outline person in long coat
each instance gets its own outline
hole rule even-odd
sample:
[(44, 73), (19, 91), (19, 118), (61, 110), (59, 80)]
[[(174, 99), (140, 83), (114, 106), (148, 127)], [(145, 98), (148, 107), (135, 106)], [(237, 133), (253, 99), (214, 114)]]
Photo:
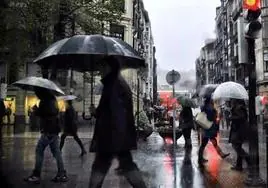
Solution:
[(119, 165), (124, 175), (133, 187), (138, 188), (145, 188), (146, 186), (144, 182), (137, 166), (134, 162), (130, 151), (136, 149), (137, 149), (136, 137), (137, 137), (133, 111), (132, 93), (130, 88), (127, 83), (120, 74), (120, 63), (114, 57), (109, 57), (104, 60), (105, 63), (102, 77), (103, 89), (101, 98), (98, 106), (96, 110), (96, 123), (93, 137), (90, 149), (90, 151), (96, 153), (95, 159), (93, 163), (89, 186), (91, 188), (100, 188), (102, 185), (105, 177), (111, 165), (113, 158), (117, 158), (119, 161)]
[(248, 119), (247, 110), (245, 106), (245, 102), (242, 100), (232, 100), (231, 118), (232, 124), (231, 122), (231, 127), (229, 139), (229, 142), (232, 143), (232, 147), (233, 147), (237, 154), (237, 156), (236, 165), (231, 168), (233, 170), (242, 171), (243, 169), (243, 160), (245, 160), (249, 166), (250, 164), (250, 159), (249, 155), (242, 147), (242, 145), (245, 141), (247, 139), (249, 126), (248, 123)]
[(2, 133), (3, 119), (6, 114), (6, 110), (4, 102), (4, 99), (1, 98), (0, 101), (0, 132), (1, 130), (0, 135), (0, 140), (1, 138), (0, 143), (1, 145), (2, 142)]
[(185, 148), (190, 148), (192, 147), (191, 136), (191, 130), (194, 128), (193, 115), (191, 107), (183, 106), (182, 110), (179, 117), (180, 123), (179, 125), (182, 130), (182, 133), (185, 140)]
[(71, 100), (68, 100), (67, 103), (67, 107), (64, 116), (64, 131), (62, 135), (61, 136), (60, 149), (61, 151), (64, 145), (64, 142), (67, 136), (73, 136), (74, 140), (77, 142), (81, 149), (81, 153), (80, 156), (82, 156), (86, 154), (86, 151), (84, 147), (82, 142), (78, 136), (77, 131), (77, 124), (75, 120), (76, 113)]
[(206, 98), (204, 104), (204, 105), (201, 109), (202, 112), (205, 112), (209, 121), (213, 122), (211, 128), (204, 130), (203, 131), (201, 143), (201, 145), (199, 149), (198, 158), (198, 163), (201, 165), (209, 160), (203, 158), (203, 153), (205, 148), (208, 143), (208, 141), (211, 141), (219, 156), (220, 154), (221, 158), (225, 158), (231, 154), (229, 153), (225, 154), (221, 149), (218, 144), (216, 138), (219, 131), (219, 124), (217, 120), (217, 112), (214, 106), (213, 100), (210, 98)]

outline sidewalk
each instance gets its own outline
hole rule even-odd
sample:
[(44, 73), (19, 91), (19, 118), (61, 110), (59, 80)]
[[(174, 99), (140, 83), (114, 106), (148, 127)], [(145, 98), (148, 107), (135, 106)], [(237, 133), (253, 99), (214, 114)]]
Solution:
[[(180, 138), (177, 143), (175, 161), (173, 153), (172, 145), (164, 143), (163, 139), (157, 133), (153, 133), (146, 142), (143, 141), (139, 142), (138, 150), (133, 152), (133, 157), (141, 171), (148, 188), (213, 188), (244, 188), (243, 180), (247, 175), (230, 170), (231, 165), (228, 160), (221, 160), (217, 155), (213, 147), (210, 143), (206, 150), (206, 156), (209, 160), (204, 171), (199, 168), (197, 161), (198, 142), (196, 132), (193, 132), (193, 147), (190, 159), (185, 158), (184, 145), (184, 139)], [(53, 183), (49, 180), (56, 174), (56, 163), (48, 149), (46, 150), (43, 170), (42, 175), (42, 181), (40, 185), (33, 185), (37, 188), (88, 188), (88, 183), (94, 154), (90, 153), (81, 159), (79, 156), (80, 150), (78, 146), (72, 138), (68, 137), (65, 145), (63, 149), (63, 157), (70, 181), (66, 183), (58, 184)], [(2, 167), (5, 173), (14, 186), (20, 188), (33, 187), (22, 181), (22, 179), (30, 174), (35, 161), (35, 147), (38, 133), (31, 138), (31, 135), (17, 136), (3, 136), (3, 145), (1, 159)], [(117, 167), (117, 162), (115, 159), (102, 188), (129, 188), (130, 186), (123, 176), (118, 176), (113, 169)], [(91, 140), (90, 136), (81, 139), (87, 149)], [(88, 130), (84, 128), (83, 133), (79, 132), (79, 135), (85, 134), (90, 135)]]
[[(266, 167), (267, 167), (266, 160), (267, 155), (266, 146), (266, 137), (265, 133), (262, 128), (262, 126), (260, 126), (259, 131), (259, 158), (260, 174), (261, 178), (267, 182)], [(235, 164), (236, 160), (236, 154), (230, 143), (228, 143), (229, 135), (229, 130), (228, 130), (225, 129), (220, 131), (220, 146), (224, 149), (222, 150), (227, 151), (231, 153), (231, 155), (225, 160), (227, 161), (231, 164)], [(249, 151), (249, 147), (247, 143), (246, 142), (243, 146), (243, 147), (247, 152)]]

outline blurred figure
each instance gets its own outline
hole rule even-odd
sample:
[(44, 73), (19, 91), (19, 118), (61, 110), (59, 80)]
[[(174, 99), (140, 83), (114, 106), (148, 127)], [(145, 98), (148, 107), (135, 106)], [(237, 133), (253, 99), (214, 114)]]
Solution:
[(182, 130), (182, 133), (185, 140), (185, 148), (190, 148), (192, 147), (191, 134), (191, 130), (194, 128), (193, 115), (191, 107), (183, 106), (179, 118), (180, 123), (179, 125)]
[(217, 112), (215, 108), (214, 109), (214, 104), (211, 98), (206, 98), (204, 102), (204, 106), (201, 109), (201, 111), (206, 113), (207, 115), (207, 119), (213, 123), (210, 129), (204, 129), (203, 132), (202, 136), (201, 145), (199, 149), (198, 158), (198, 162), (201, 166), (204, 162), (207, 162), (208, 160), (203, 158), (203, 153), (205, 148), (208, 143), (208, 141), (211, 141), (217, 152), (221, 157), (221, 158), (225, 158), (230, 155), (230, 153), (226, 154), (222, 152), (221, 148), (219, 147), (216, 139), (219, 129), (219, 125), (217, 119)]
[(31, 108), (29, 109), (32, 109), (28, 112), (30, 120), (30, 126), (31, 130), (39, 130), (39, 119), (37, 115), (36, 117), (36, 112), (38, 109), (37, 105), (35, 105)]
[(11, 106), (12, 108), (12, 103), (9, 103), (7, 108), (6, 109), (7, 123), (9, 126), (11, 124), (11, 120), (12, 110)]
[(82, 156), (86, 154), (86, 151), (84, 147), (82, 142), (78, 136), (77, 131), (77, 125), (75, 117), (76, 117), (76, 113), (71, 100), (68, 100), (67, 103), (67, 105), (64, 116), (64, 131), (62, 135), (61, 134), (60, 149), (61, 151), (64, 145), (64, 142), (67, 136), (73, 136), (74, 140), (77, 142), (81, 149), (81, 153), (80, 156)]
[(233, 147), (237, 154), (236, 166), (232, 167), (233, 170), (242, 171), (243, 169), (243, 160), (245, 160), (249, 166), (250, 164), (250, 158), (248, 153), (246, 153), (242, 146), (247, 136), (248, 124), (248, 116), (247, 111), (244, 100), (233, 100), (232, 102), (231, 117), (231, 121), (232, 121), (229, 139), (229, 142), (232, 143), (232, 147)]
[(0, 135), (0, 145), (2, 142), (1, 138), (2, 140), (2, 133), (3, 119), (6, 114), (6, 109), (4, 104), (4, 100), (2, 99), (0, 99), (0, 132), (1, 130)]
[(137, 166), (133, 161), (130, 150), (137, 149), (136, 136), (136, 130), (133, 113), (132, 91), (120, 74), (120, 64), (116, 59), (112, 57), (105, 58), (102, 83), (104, 85), (100, 102), (96, 112), (96, 124), (91, 146), (89, 151), (96, 152), (95, 159), (92, 166), (92, 170), (90, 179), (89, 188), (98, 188), (102, 187), (104, 179), (111, 165), (112, 160), (116, 157), (119, 161), (119, 165), (122, 170), (123, 174), (134, 188), (144, 188), (146, 187), (139, 170)]
[(36, 110), (36, 115), (40, 117), (40, 122), (41, 136), (37, 144), (36, 148), (36, 152), (35, 165), (32, 175), (24, 179), (25, 181), (33, 183), (40, 183), (40, 179), (42, 167), (44, 156), (44, 152), (48, 144), (52, 153), (57, 162), (58, 172), (56, 176), (51, 181), (58, 182), (64, 182), (68, 181), (64, 167), (63, 161), (59, 145), (59, 137), (58, 135), (60, 131), (59, 121), (58, 117), (59, 113), (58, 104), (55, 97), (49, 90), (41, 88), (36, 87), (35, 92), (36, 96), (40, 99), (39, 107)]

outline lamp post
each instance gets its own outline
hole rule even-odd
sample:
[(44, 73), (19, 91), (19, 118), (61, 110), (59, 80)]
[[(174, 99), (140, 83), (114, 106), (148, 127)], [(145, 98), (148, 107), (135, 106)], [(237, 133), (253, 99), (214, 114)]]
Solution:
[(259, 38), (260, 33), (262, 26), (261, 22), (259, 20), (261, 13), (260, 0), (244, 0), (243, 8), (245, 9), (245, 14), (244, 16), (246, 21), (248, 22), (245, 28), (245, 35), (248, 45), (248, 56), (249, 78), (249, 121), (251, 134), (249, 138), (249, 143), (250, 163), (251, 161), (250, 167), (251, 169), (248, 177), (244, 183), (251, 186), (261, 186), (265, 184), (263, 180), (260, 178), (259, 169), (259, 158), (258, 127), (256, 119), (255, 103), (256, 93), (257, 93), (256, 86), (256, 68), (255, 45), (255, 39)]

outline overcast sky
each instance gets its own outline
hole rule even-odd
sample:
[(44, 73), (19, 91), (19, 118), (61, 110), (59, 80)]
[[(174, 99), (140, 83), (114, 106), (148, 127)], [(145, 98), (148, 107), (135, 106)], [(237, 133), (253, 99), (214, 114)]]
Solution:
[(194, 69), (194, 63), (199, 54), (200, 49), (203, 45), (206, 38), (214, 38), (216, 7), (220, 5), (220, 0), (144, 0), (145, 8), (148, 10), (151, 22), (156, 50), (156, 54), (159, 67), (166, 69), (185, 70)]

